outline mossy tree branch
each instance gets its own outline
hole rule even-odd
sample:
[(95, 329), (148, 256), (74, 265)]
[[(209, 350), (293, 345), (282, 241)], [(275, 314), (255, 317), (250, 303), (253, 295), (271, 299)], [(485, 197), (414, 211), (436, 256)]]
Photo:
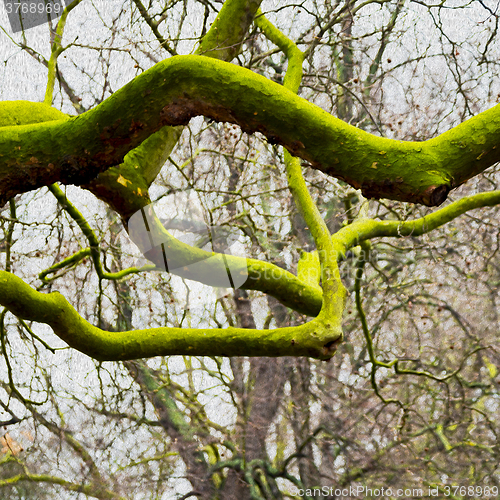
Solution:
[[(155, 179), (176, 145), (182, 133), (183, 127), (175, 127), (165, 126), (153, 134), (125, 156), (123, 163), (112, 167), (101, 173), (85, 187), (119, 213), (125, 222), (136, 212), (151, 202), (147, 189)], [(201, 41), (195, 53), (217, 59), (221, 59), (229, 62), (238, 54), (250, 26), (261, 1), (249, 0), (226, 0), (223, 5), (216, 19)], [(147, 15), (141, 2), (136, 2), (143, 16), (153, 30), (157, 38), (163, 46), (164, 39), (158, 31), (158, 27), (152, 19)]]
[(82, 318), (60, 293), (54, 292), (47, 294), (38, 292), (14, 275), (0, 270), (0, 303), (16, 316), (26, 320), (44, 323), (50, 326), (56, 334), (70, 346), (100, 361), (113, 361), (144, 358), (162, 355), (227, 356), (306, 356), (321, 359), (329, 359), (332, 355), (330, 349), (332, 344), (338, 340), (340, 333), (337, 328), (328, 329), (316, 319), (306, 324), (295, 327), (287, 327), (270, 330), (252, 330), (235, 327), (210, 329), (170, 328), (166, 327), (120, 332), (108, 332), (95, 327)]
[(225, 61), (231, 61), (238, 55), (256, 13), (262, 1), (263, 0), (232, 0), (230, 1), (225, 1), (219, 13), (210, 28), (201, 41), (196, 53), (197, 54)]
[[(339, 332), (331, 332), (328, 338), (324, 336), (325, 332), (318, 336), (317, 324), (312, 323), (293, 329), (264, 330), (255, 332), (241, 329), (213, 330), (157, 329), (116, 334), (102, 331), (85, 322), (59, 294), (44, 295), (36, 292), (23, 282), (9, 273), (3, 272), (3, 282), (0, 302), (21, 318), (47, 323), (70, 345), (98, 359), (127, 359), (154, 355), (179, 353), (194, 354), (220, 353), (255, 355), (305, 355), (325, 357), (328, 344), (338, 338)], [(359, 219), (334, 235), (332, 240), (339, 253), (363, 240), (379, 236), (398, 236), (422, 234), (448, 222), (468, 210), (500, 203), (500, 192), (491, 192), (466, 198), (423, 218), (406, 222)], [(312, 284), (307, 285), (289, 273), (279, 269), (281, 274), (275, 274), (274, 265), (250, 259), (245, 264), (257, 275), (264, 271), (263, 281), (274, 295), (272, 286), (278, 284), (283, 296), (293, 297), (311, 315), (318, 314), (321, 304), (321, 291)], [(272, 268), (269, 274), (265, 272), (268, 266)], [(304, 344), (302, 335), (309, 341)]]
[[(438, 137), (421, 143), (400, 141), (377, 137), (345, 123), (279, 85), (246, 69), (211, 58), (196, 56), (176, 56), (159, 63), (137, 77), (95, 108), (77, 117), (60, 116), (61, 119), (46, 123), (0, 129), (0, 204), (15, 195), (59, 180), (63, 183), (84, 184), (101, 172), (122, 162), (126, 154), (164, 126), (186, 124), (193, 116), (204, 115), (215, 120), (235, 123), (248, 133), (261, 132), (272, 142), (283, 144), (293, 155), (303, 158), (313, 166), (362, 190), (367, 197), (384, 197), (434, 206), (443, 202), (449, 191), (500, 160), (500, 105), (482, 113)], [(16, 106), (24, 114), (31, 113), (35, 103), (17, 102)]]
[(383, 221), (365, 218), (357, 219), (351, 224), (342, 228), (334, 235), (333, 239), (340, 253), (345, 253), (346, 250), (363, 242), (378, 237), (393, 237), (420, 236), (433, 230), (449, 222), (467, 212), (478, 208), (500, 204), (500, 191), (493, 191), (469, 196), (454, 202), (449, 205), (421, 218), (407, 221)]
[(48, 62), (48, 74), (46, 91), (44, 99), (44, 103), (48, 105), (52, 104), (54, 86), (56, 77), (57, 65), (58, 56), (63, 53), (65, 49), (62, 45), (62, 38), (68, 14), (83, 0), (73, 0), (64, 10), (58, 22), (52, 45), (50, 58)]
[[(126, 158), (128, 179), (119, 173), (114, 182), (127, 188), (118, 198), (125, 199), (132, 188), (139, 209), (149, 202), (148, 189), (165, 155), (160, 135), (164, 126), (183, 124), (197, 114), (240, 124), (246, 131), (260, 131), (328, 173), (343, 178), (349, 175), (366, 190), (372, 189), (363, 180), (366, 176), (399, 199), (410, 196), (428, 204), (436, 204), (461, 177), (485, 168), (495, 160), (500, 110), (498, 106), (433, 140), (422, 143), (403, 143), (373, 136), (341, 122), (282, 87), (245, 69), (204, 57), (178, 56), (163, 62), (141, 75), (96, 108), (78, 117), (71, 118), (43, 104), (20, 102), (3, 103), (0, 112), (0, 152), (3, 156), (0, 165), (0, 196), (26, 191), (20, 180), (31, 182), (28, 188), (46, 184), (49, 178), (82, 184), (87, 178)], [(125, 332), (106, 332), (86, 323), (59, 293), (40, 294), (9, 272), (0, 272), (0, 302), (20, 318), (46, 323), (71, 346), (99, 360), (121, 360), (173, 354), (203, 355), (304, 356), (326, 359), (332, 356), (332, 347), (341, 337), (339, 300), (325, 301), (329, 312), (304, 325), (273, 330), (160, 328)], [(400, 236), (443, 224), (469, 209), (500, 202), (495, 196), (462, 200), (462, 205), (437, 211), (430, 225), (416, 221), (403, 223), (360, 219), (331, 237), (305, 186), (298, 161), (287, 154), (286, 159), (291, 189), (314, 234), (323, 268), (334, 272), (332, 279), (322, 280), (326, 298), (340, 298), (342, 289), (335, 260), (342, 251), (364, 239), (385, 235)], [(295, 309), (316, 317), (323, 303), (321, 290), (313, 283), (307, 283), (271, 264), (255, 260), (226, 256), (247, 271), (249, 277), (243, 287), (270, 293)], [(296, 91), (300, 80), (302, 55), (295, 46), (262, 17), (257, 22), (270, 38), (281, 46), (290, 59), (287, 86)], [(169, 246), (169, 261), (177, 259), (185, 265), (206, 259), (208, 253), (176, 241), (158, 224), (155, 230), (166, 233)], [(456, 148), (462, 153), (460, 161), (447, 161), (446, 151)], [(385, 177), (413, 165), (416, 169), (392, 181)], [(221, 274), (226, 271), (227, 262), (220, 258)], [(96, 246), (89, 231), (85, 231), (92, 248)], [(474, 130), (482, 130), (482, 135), (472, 138)], [(135, 205), (125, 202), (129, 211)], [(205, 281), (197, 270), (198, 281)], [(155, 261), (154, 252), (147, 256)], [(127, 155), (139, 143), (139, 148)]]
[(24, 473), (4, 479), (0, 479), (0, 487), (3, 487), (17, 484), (24, 481), (39, 483), (45, 483), (60, 486), (66, 490), (81, 493), (93, 498), (97, 498), (101, 500), (126, 500), (125, 498), (109, 490), (105, 489), (98, 485), (89, 484), (83, 485), (80, 483), (75, 483), (56, 476), (54, 476), (47, 474), (38, 474)]
[[(341, 332), (342, 315), (346, 297), (346, 291), (341, 281), (337, 260), (337, 253), (333, 244), (329, 230), (310, 194), (302, 174), (300, 160), (285, 150), (284, 159), (289, 187), (296, 204), (310, 230), (318, 250), (321, 269), (321, 284), (323, 292), (322, 308), (318, 318), (329, 329), (333, 328)], [(288, 68), (284, 80), (284, 87), (295, 93), (298, 91), (302, 78), (302, 65), (305, 57), (298, 47), (265, 18), (259, 10), (255, 22), (269, 40), (278, 45), (288, 58)], [(331, 344), (331, 351), (335, 352), (337, 342), (343, 338), (341, 333), (336, 342)]]

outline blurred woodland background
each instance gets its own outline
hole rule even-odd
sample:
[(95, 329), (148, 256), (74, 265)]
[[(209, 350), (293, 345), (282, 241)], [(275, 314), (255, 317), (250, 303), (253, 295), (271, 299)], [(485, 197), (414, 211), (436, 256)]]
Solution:
[[(23, 321), (3, 310), (0, 380), (0, 496), (6, 500), (62, 498), (248, 500), (299, 498), (299, 489), (320, 487), (421, 488), (438, 487), (442, 497), (445, 485), (500, 487), (500, 448), (498, 416), (500, 405), (499, 296), (500, 270), (498, 207), (476, 209), (421, 237), (372, 239), (370, 254), (356, 247), (339, 263), (343, 281), (350, 294), (344, 320), (344, 341), (329, 363), (303, 358), (162, 357), (103, 364), (65, 346), (47, 326)], [(429, 139), (500, 102), (499, 5), (496, 1), (305, 0), (295, 3), (263, 1), (263, 14), (306, 54), (300, 95), (354, 126), (385, 137), (417, 141)], [(100, 278), (89, 257), (39, 278), (40, 273), (90, 245), (78, 225), (44, 187), (17, 197), (1, 211), (2, 265), (41, 291), (59, 290), (87, 321), (111, 331), (159, 326), (272, 328), (303, 323), (307, 319), (260, 292), (237, 290), (218, 297), (206, 286), (195, 287), (165, 272), (141, 272), (117, 281)], [(232, 126), (199, 117), (190, 121), (150, 190), (152, 200), (167, 204), (176, 193), (195, 192), (206, 217), (215, 225), (239, 233), (247, 254), (295, 272), (301, 251), (314, 249), (314, 242), (288, 191), (281, 148)], [(93, 108), (137, 75), (169, 56), (193, 53), (222, 6), (216, 0), (80, 1), (69, 14), (57, 67), (53, 106), (72, 115)], [(12, 35), (5, 13), (0, 16), (1, 100), (44, 100), (55, 22)], [(332, 233), (354, 220), (362, 207), (371, 218), (404, 221), (419, 218), (435, 210), (407, 203), (365, 200), (347, 184), (311, 169), (303, 169), (307, 184)], [(108, 273), (136, 264), (139, 257), (115, 212), (84, 189), (68, 185), (64, 194), (81, 212), (98, 238), (101, 260)], [(288, 59), (252, 24), (233, 63), (282, 83)], [(475, 193), (499, 189), (500, 175), (496, 165), (451, 193), (447, 203)], [(398, 357), (412, 374), (396, 374), (393, 368), (373, 365), (371, 355), (385, 364)], [(368, 341), (362, 327), (362, 316), (370, 333)], [(449, 497), (471, 499), (470, 492)]]

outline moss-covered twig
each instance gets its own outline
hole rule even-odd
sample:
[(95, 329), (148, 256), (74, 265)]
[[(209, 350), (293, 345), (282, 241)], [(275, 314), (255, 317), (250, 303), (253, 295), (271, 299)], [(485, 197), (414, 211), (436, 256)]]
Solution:
[(96, 272), (100, 279), (117, 280), (132, 274), (156, 269), (155, 265), (147, 265), (140, 268), (134, 267), (121, 270), (113, 273), (104, 271), (100, 258), (99, 246), (99, 242), (95, 234), (90, 225), (78, 209), (69, 200), (63, 191), (57, 184), (53, 184), (48, 188), (64, 209), (78, 225), (90, 244), (90, 248), (81, 250), (39, 274), (39, 278), (43, 280), (47, 275), (65, 267), (75, 265), (89, 254), (91, 256)]
[(333, 237), (334, 244), (338, 245), (339, 251), (344, 252), (353, 246), (357, 246), (362, 242), (378, 237), (394, 237), (419, 236), (429, 232), (447, 223), (468, 211), (487, 206), (494, 206), (500, 204), (500, 191), (492, 191), (469, 196), (454, 202), (449, 205), (421, 218), (407, 221), (382, 221), (364, 218), (358, 219), (338, 231)]
[(46, 92), (43, 102), (48, 105), (52, 104), (54, 86), (56, 77), (57, 67), (57, 60), (60, 54), (61, 54), (67, 49), (62, 46), (62, 38), (68, 14), (83, 0), (73, 0), (64, 10), (58, 22), (51, 50), (51, 55), (48, 62), (48, 72)]

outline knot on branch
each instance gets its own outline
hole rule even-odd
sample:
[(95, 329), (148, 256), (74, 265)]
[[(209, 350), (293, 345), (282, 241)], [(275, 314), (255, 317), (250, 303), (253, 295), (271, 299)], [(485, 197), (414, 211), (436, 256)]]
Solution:
[(450, 187), (446, 185), (434, 186), (434, 185), (429, 187), (424, 191), (422, 199), (422, 203), (429, 207), (438, 206), (442, 204), (447, 198), (448, 194), (450, 191)]

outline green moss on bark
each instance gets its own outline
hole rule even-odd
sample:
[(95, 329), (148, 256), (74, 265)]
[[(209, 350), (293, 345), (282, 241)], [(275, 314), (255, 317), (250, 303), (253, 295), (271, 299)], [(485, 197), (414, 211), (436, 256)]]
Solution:
[(56, 292), (45, 294), (38, 292), (11, 273), (0, 271), (0, 303), (15, 315), (23, 319), (48, 324), (60, 338), (70, 346), (98, 360), (111, 361), (144, 358), (161, 355), (248, 356), (305, 356), (328, 360), (333, 354), (332, 347), (341, 335), (337, 327), (315, 320), (297, 327), (289, 327), (270, 330), (251, 330), (240, 328), (215, 329), (159, 328), (121, 332), (108, 332), (95, 327), (82, 318), (60, 293)]
[(279, 85), (248, 70), (211, 58), (196, 56), (176, 56), (162, 62), (140, 75), (95, 108), (77, 117), (47, 123), (2, 128), (0, 143), (0, 200), (4, 201), (15, 194), (60, 180), (64, 183), (82, 184), (95, 177), (98, 173), (122, 162), (127, 153), (164, 126), (186, 124), (192, 116), (204, 115), (214, 119), (239, 124), (247, 133), (261, 132), (272, 142), (282, 143), (293, 155), (299, 156), (326, 173), (345, 180), (369, 197), (383, 197), (432, 205), (443, 202), (449, 190), (500, 159), (500, 150), (497, 146), (500, 136), (500, 106), (495, 107), (433, 140), (421, 143), (405, 142), (377, 137), (345, 123)]

